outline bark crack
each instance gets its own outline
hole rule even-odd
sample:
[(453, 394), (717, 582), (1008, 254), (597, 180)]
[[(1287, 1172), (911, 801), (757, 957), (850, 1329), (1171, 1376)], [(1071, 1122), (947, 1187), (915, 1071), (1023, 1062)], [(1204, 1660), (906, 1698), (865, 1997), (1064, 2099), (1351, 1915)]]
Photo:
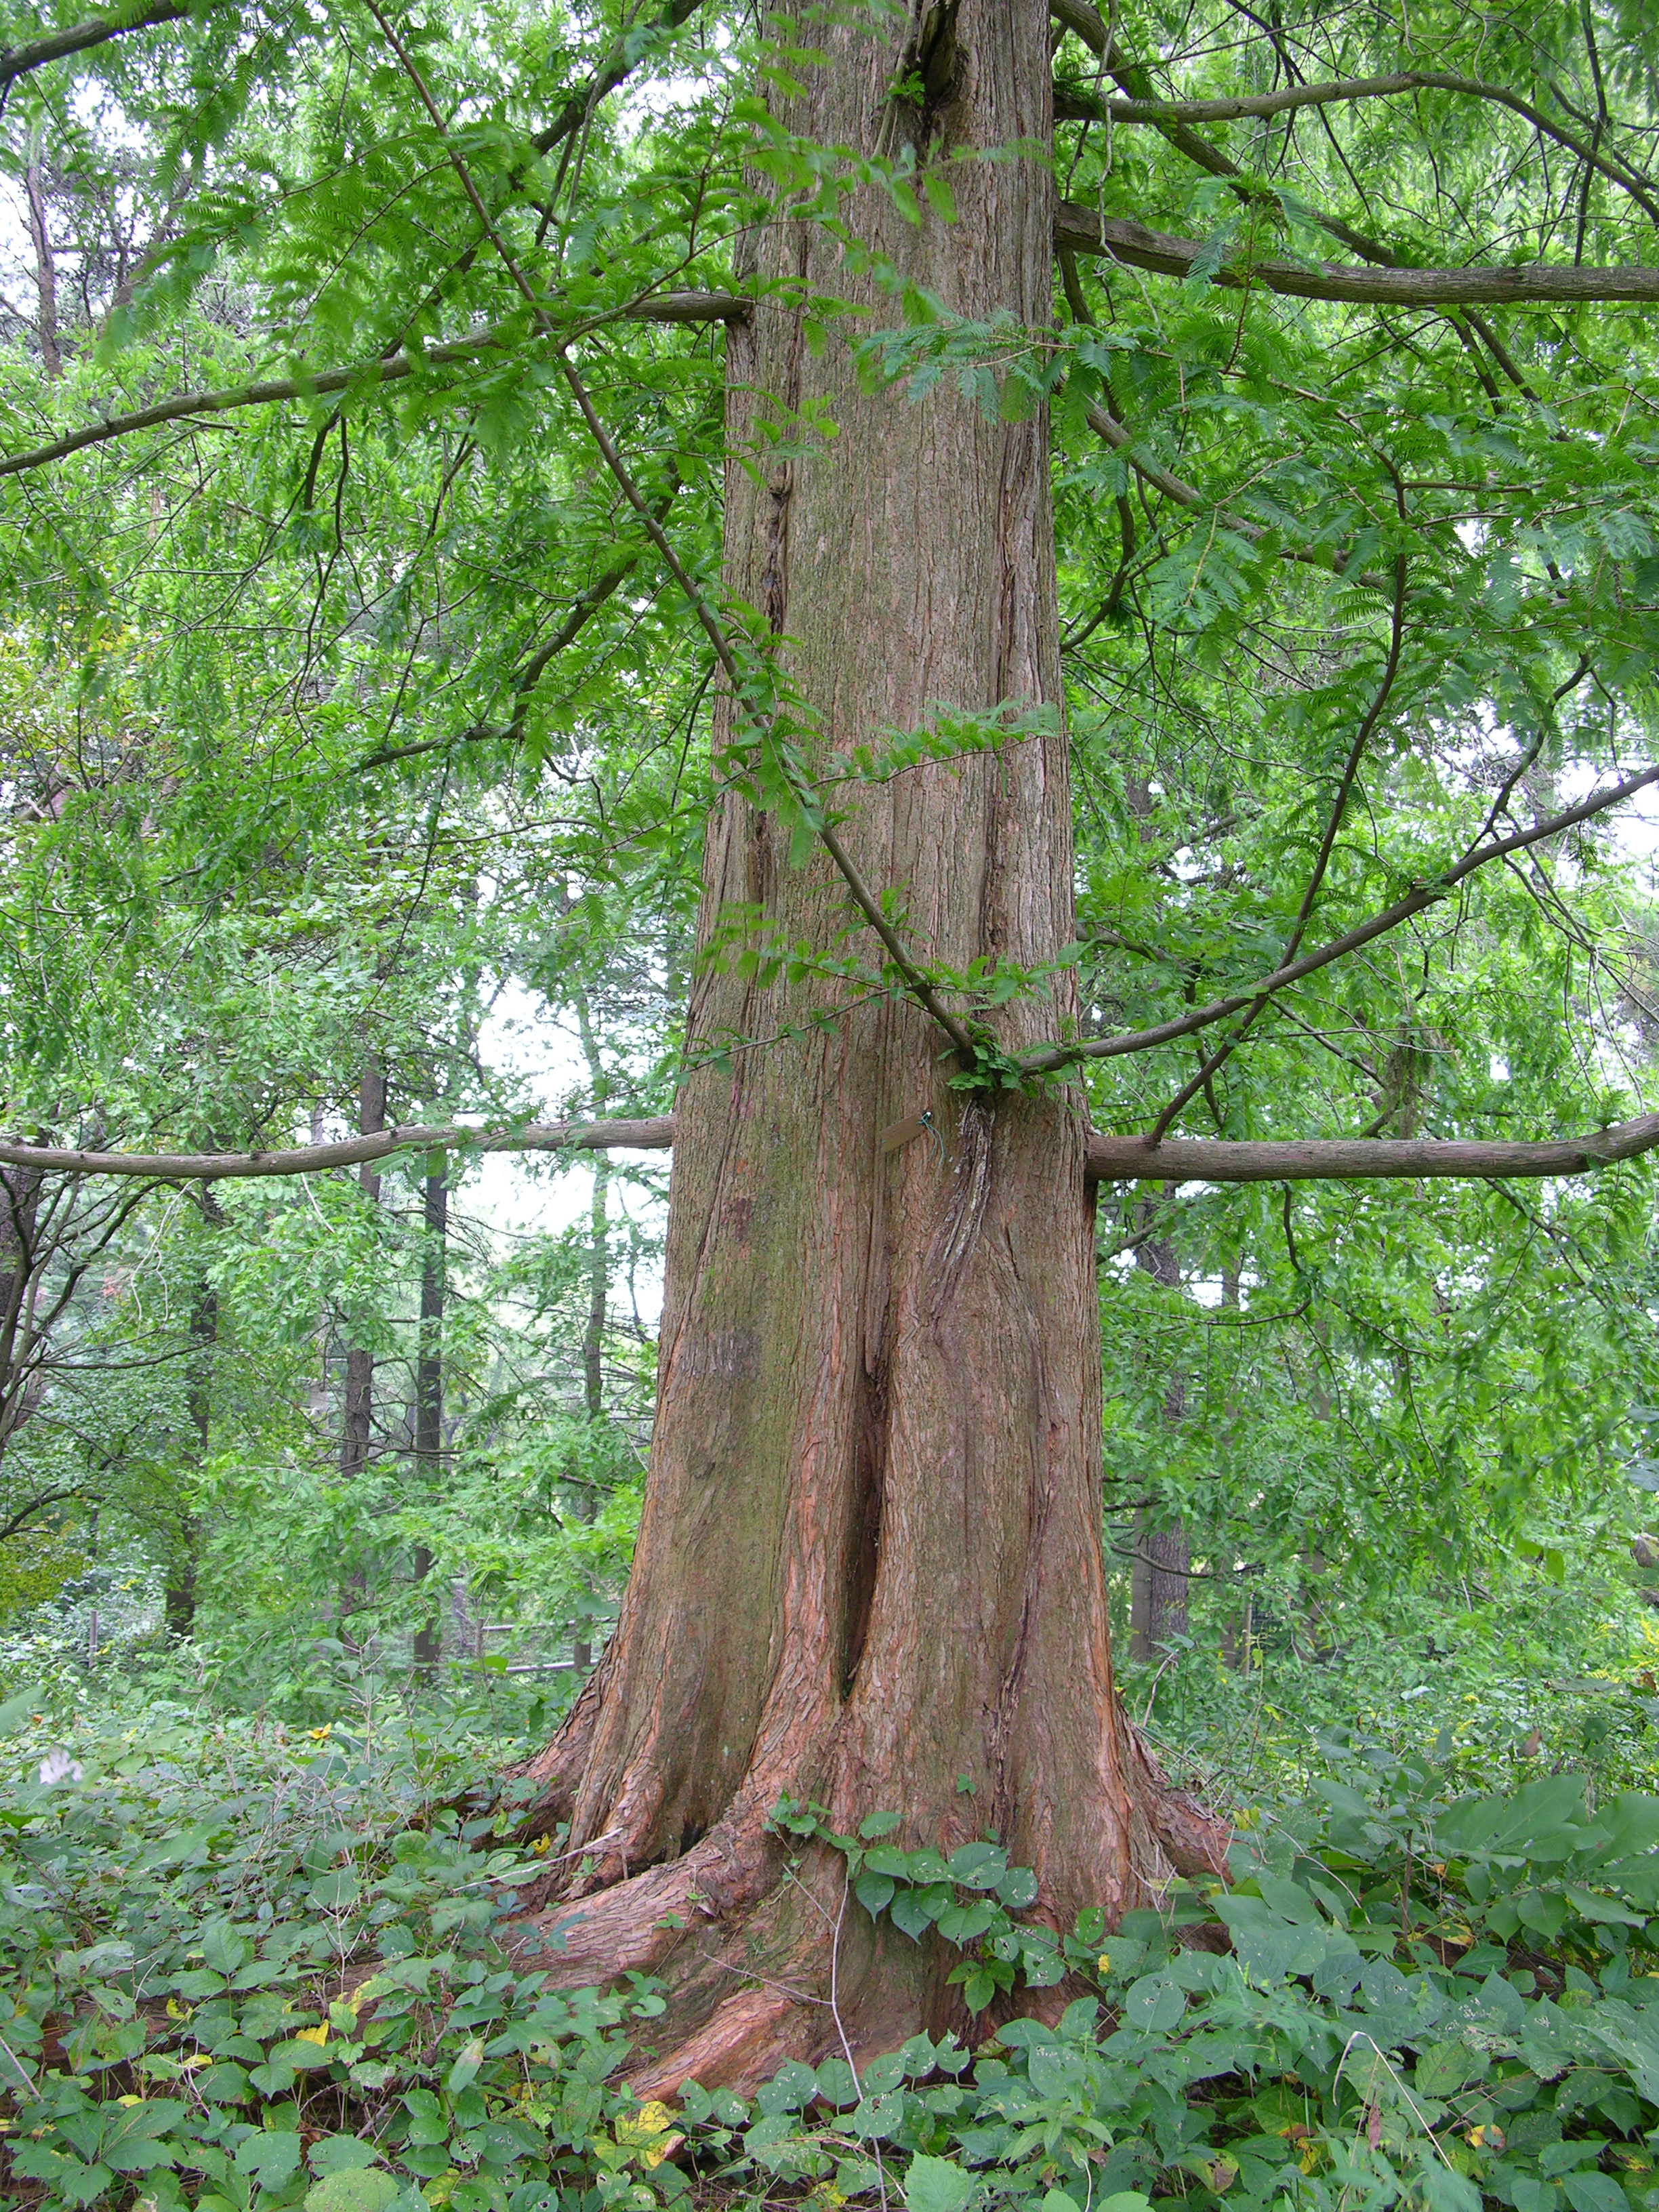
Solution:
[(994, 1116), (989, 1110), (971, 1101), (963, 1108), (957, 1140), (951, 1193), (943, 1220), (928, 1252), (926, 1272), (933, 1285), (927, 1319), (937, 1342), (939, 1324), (954, 1298), (981, 1226), (989, 1192)]

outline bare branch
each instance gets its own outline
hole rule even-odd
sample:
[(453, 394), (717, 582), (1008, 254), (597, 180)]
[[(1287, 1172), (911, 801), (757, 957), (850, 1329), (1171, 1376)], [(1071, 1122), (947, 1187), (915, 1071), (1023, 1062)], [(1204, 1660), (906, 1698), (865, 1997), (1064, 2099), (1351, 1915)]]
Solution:
[(1249, 1141), (1176, 1138), (1151, 1148), (1144, 1138), (1090, 1133), (1085, 1170), (1090, 1180), (1242, 1182), (1272, 1181), (1536, 1177), (1580, 1174), (1659, 1148), (1659, 1114), (1645, 1115), (1584, 1136), (1531, 1142), (1503, 1140), (1365, 1139)]
[[(1659, 269), (1638, 266), (1584, 267), (1539, 264), (1438, 268), (1350, 268), (1328, 263), (1307, 264), (1267, 259), (1215, 270), (1212, 282), (1236, 289), (1255, 285), (1281, 295), (1342, 302), (1411, 307), (1495, 303), (1613, 301), (1659, 302)], [(1129, 218), (1101, 218), (1094, 210), (1063, 202), (1057, 211), (1054, 241), (1060, 249), (1101, 257), (1155, 273), (1186, 277), (1204, 249), (1203, 242), (1161, 233)]]
[[(1367, 1139), (1241, 1141), (1176, 1139), (1150, 1147), (1145, 1137), (1090, 1132), (1085, 1168), (1089, 1181), (1233, 1182), (1566, 1176), (1583, 1173), (1659, 1147), (1659, 1115), (1652, 1115), (1583, 1136), (1534, 1142)], [(663, 1151), (672, 1147), (676, 1117), (669, 1114), (650, 1119), (526, 1125), (487, 1129), (411, 1125), (338, 1142), (262, 1153), (185, 1154), (112, 1153), (0, 1143), (0, 1161), (69, 1175), (142, 1176), (155, 1182), (285, 1177), (359, 1164), (403, 1152)]]
[(355, 1165), (414, 1149), (464, 1152), (590, 1151), (616, 1148), (661, 1151), (672, 1144), (672, 1116), (647, 1119), (473, 1127), (407, 1125), (331, 1143), (264, 1152), (189, 1154), (149, 1154), (97, 1152), (0, 1142), (0, 1163), (72, 1175), (137, 1176), (160, 1182), (282, 1177)]

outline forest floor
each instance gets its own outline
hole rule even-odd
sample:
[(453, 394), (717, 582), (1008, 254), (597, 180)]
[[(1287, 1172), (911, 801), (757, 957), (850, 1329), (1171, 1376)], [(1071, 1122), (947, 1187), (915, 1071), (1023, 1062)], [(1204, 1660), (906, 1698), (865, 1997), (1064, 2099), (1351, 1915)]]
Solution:
[[(0, 2129), (9, 2170), (0, 2204), (213, 2212), (605, 2212), (716, 2196), (958, 2212), (1008, 2203), (1045, 2212), (1133, 2212), (1178, 2196), (1191, 2210), (1409, 2203), (1428, 2212), (1659, 2212), (1659, 1620), (1626, 1580), (1576, 1592), (1531, 1576), (1490, 1603), (1402, 1599), (1387, 1620), (1256, 1604), (1248, 1668), (1224, 1667), (1210, 1621), (1122, 1680), (1170, 1769), (1239, 1820), (1231, 1893), (1174, 1886), (1159, 1910), (1062, 1932), (1072, 2005), (1054, 2028), (1016, 2021), (881, 2054), (789, 2067), (751, 2099), (694, 2091), (672, 2112), (628, 2091), (629, 2057), (650, 2051), (652, 1985), (556, 1996), (499, 1940), (541, 1857), (514, 1845), (512, 1802), (465, 1796), (547, 1735), (547, 1686), (469, 1667), (414, 1697), (325, 1638), (271, 1662), (258, 1709), (236, 1710), (210, 1653), (164, 1644), (135, 1586), (125, 1615), (104, 1592), (107, 1643), (88, 1664), (85, 1590), (14, 1628), (0, 1657)], [(994, 1977), (995, 1929), (960, 1946)], [(979, 1893), (964, 1860), (957, 1900)]]

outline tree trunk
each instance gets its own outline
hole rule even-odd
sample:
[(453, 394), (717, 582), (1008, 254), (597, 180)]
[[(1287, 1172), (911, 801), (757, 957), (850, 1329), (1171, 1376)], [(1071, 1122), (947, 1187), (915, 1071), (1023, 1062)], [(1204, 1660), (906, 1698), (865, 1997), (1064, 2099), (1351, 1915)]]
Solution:
[(36, 1242), (43, 1176), (33, 1169), (0, 1169), (0, 1455), (33, 1408), (39, 1395), (36, 1332), (31, 1323), (43, 1258)]
[[(442, 1340), (446, 1288), (446, 1245), (447, 1222), (447, 1156), (440, 1152), (428, 1155), (423, 1192), (423, 1231), (413, 1450), (420, 1479), (434, 1485), (442, 1470), (444, 1407)], [(442, 1634), (435, 1616), (435, 1602), (421, 1620), (413, 1640), (415, 1665), (427, 1670), (437, 1666)], [(416, 1579), (425, 1582), (433, 1565), (431, 1553), (422, 1547), (416, 1554)]]
[[(216, 1287), (205, 1271), (198, 1279), (192, 1300), (189, 1329), (191, 1346), (186, 1373), (186, 1409), (196, 1441), (198, 1468), (205, 1466), (210, 1438), (213, 1365), (219, 1327), (219, 1303)], [(174, 1530), (164, 1578), (164, 1617), (168, 1633), (185, 1638), (193, 1632), (199, 1559), (204, 1534), (201, 1515), (192, 1510), (187, 1493)], [(199, 1202), (204, 1225), (222, 1225), (223, 1212), (210, 1187), (203, 1187)]]
[(30, 155), (24, 171), (28, 233), (34, 254), (38, 310), (37, 331), (43, 368), (49, 379), (57, 380), (63, 372), (59, 342), (55, 252), (50, 239), (39, 132), (32, 137)]
[[(1058, 1925), (1091, 1903), (1117, 1915), (1177, 1863), (1215, 1865), (1216, 1832), (1156, 1776), (1115, 1699), (1108, 1649), (1102, 1551), (1098, 1344), (1084, 1100), (1076, 1091), (969, 1103), (949, 1088), (939, 1034), (908, 1000), (861, 1005), (822, 1029), (802, 1019), (854, 994), (741, 976), (704, 970), (690, 1006), (689, 1055), (733, 1035), (779, 1041), (690, 1074), (678, 1103), (655, 1433), (637, 1557), (611, 1646), (537, 1771), (546, 1785), (538, 1818), (592, 1853), (556, 1908), (563, 1983), (648, 1967), (672, 1991), (642, 2087), (756, 2080), (786, 2057), (969, 2023), (946, 1978), (958, 1954), (932, 1936), (918, 1944), (843, 1899), (839, 1859), (809, 1850), (793, 1881), (763, 1825), (781, 1793), (823, 1803), (842, 1829), (879, 1809), (902, 1815), (896, 1841), (950, 1849), (991, 1831), (1041, 1879), (1040, 1911)], [(1060, 702), (1047, 421), (994, 422), (951, 380), (921, 399), (861, 392), (842, 324), (815, 355), (790, 307), (771, 297), (729, 338), (725, 587), (769, 620), (830, 753), (921, 722), (937, 702), (977, 710)], [(1058, 732), (864, 787), (840, 833), (867, 882), (902, 888), (908, 937), (926, 958), (1049, 960), (1073, 933), (1066, 744)], [(825, 19), (813, 39), (830, 56), (783, 119), (821, 142), (874, 149), (895, 124), (938, 153), (1050, 136), (1046, 0), (962, 0), (917, 62), (931, 90), (926, 115), (884, 97), (910, 59), (866, 20)], [(953, 165), (959, 222), (908, 224), (871, 191), (850, 204), (852, 220), (902, 275), (969, 317), (1048, 324), (1053, 179), (1040, 160)], [(850, 921), (843, 885), (820, 858), (791, 867), (787, 831), (729, 793), (708, 824), (701, 939), (732, 903), (757, 906), (781, 939), (831, 945)], [(784, 222), (766, 235), (760, 274), (855, 298), (860, 288), (824, 232)], [(767, 460), (763, 425), (830, 403), (841, 434), (808, 459)], [(1075, 1015), (1069, 976), (999, 1018), (1011, 1049)], [(945, 1139), (883, 1151), (884, 1127), (927, 1107)], [(865, 289), (877, 328), (897, 316), (893, 293)]]
[[(608, 1208), (611, 1164), (605, 1154), (595, 1154), (590, 1212), (589, 1300), (587, 1321), (583, 1340), (584, 1400), (588, 1423), (596, 1425), (604, 1419), (603, 1351), (607, 1317), (610, 1267)], [(604, 1115), (609, 1091), (585, 993), (574, 994), (581, 1039), (589, 1069), (591, 1107), (596, 1119)], [(584, 1615), (573, 1632), (573, 1666), (585, 1676), (592, 1664), (592, 1644), (586, 1632), (588, 1617)], [(576, 1510), (580, 1520), (591, 1522), (598, 1513), (598, 1495), (591, 1479), (580, 1492)]]
[[(374, 1354), (368, 1348), (348, 1346), (340, 1468), (342, 1477), (349, 1481), (360, 1476), (368, 1463), (372, 1443)], [(368, 1135), (386, 1129), (386, 1088), (384, 1071), (372, 1057), (365, 1064), (360, 1085), (359, 1133)], [(359, 1172), (360, 1186), (370, 1205), (379, 1204), (382, 1178), (372, 1164), (364, 1163)]]
[[(1155, 1661), (1164, 1656), (1160, 1648), (1171, 1636), (1187, 1636), (1188, 1618), (1189, 1547), (1185, 1523), (1178, 1516), (1170, 1527), (1150, 1527), (1144, 1507), (1137, 1515), (1131, 1583), (1131, 1656), (1138, 1662)], [(1135, 1249), (1135, 1265), (1167, 1287), (1178, 1288), (1182, 1280), (1179, 1260), (1171, 1239), (1147, 1236)], [(1171, 1379), (1165, 1391), (1164, 1418), (1169, 1427), (1177, 1427), (1186, 1416), (1185, 1379), (1178, 1375)], [(1139, 1229), (1150, 1226), (1158, 1206), (1173, 1194), (1166, 1185), (1162, 1198), (1151, 1194), (1139, 1200)]]

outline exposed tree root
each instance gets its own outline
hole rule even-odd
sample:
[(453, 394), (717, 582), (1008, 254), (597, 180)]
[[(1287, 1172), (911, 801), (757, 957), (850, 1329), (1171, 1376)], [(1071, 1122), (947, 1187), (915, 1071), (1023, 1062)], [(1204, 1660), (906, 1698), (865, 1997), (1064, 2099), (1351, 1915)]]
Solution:
[(1231, 1825), (1206, 1811), (1191, 1794), (1171, 1785), (1139, 1729), (1126, 1722), (1131, 1798), (1171, 1871), (1194, 1880), (1226, 1880), (1226, 1855), (1235, 1832)]
[[(594, 1838), (592, 1856), (550, 1870), (546, 1893), (517, 1924), (517, 1948), (564, 1988), (609, 1983), (629, 1971), (651, 1974), (665, 1984), (668, 2008), (649, 2029), (630, 2081), (641, 2095), (673, 2096), (687, 2080), (750, 2092), (790, 2057), (811, 2060), (848, 2051), (857, 2063), (922, 2029), (937, 2035), (952, 2029), (971, 2041), (1018, 2011), (1052, 2017), (1075, 1990), (1020, 1992), (975, 2023), (945, 1978), (957, 1958), (934, 1938), (916, 1945), (887, 1923), (875, 1923), (848, 1895), (844, 1872), (832, 1854), (808, 1850), (797, 1864), (765, 1828), (767, 1809), (750, 1788), (710, 1832), (678, 1856), (641, 1868), (629, 1865), (629, 1839), (619, 1826)], [(1173, 1874), (1224, 1880), (1231, 1829), (1167, 1780), (1148, 1747), (1125, 1723), (1130, 1753), (1132, 1881), (1103, 1863), (1100, 1893), (1133, 1903), (1156, 1903)], [(574, 1759), (562, 1739), (538, 1765), (552, 1786), (532, 1814), (532, 1828), (544, 1829), (574, 1795)], [(582, 1700), (566, 1725), (573, 1738), (592, 1735)], [(1051, 1903), (1045, 1916), (1055, 1925), (1066, 1917)]]
[(817, 2031), (811, 2008), (789, 1994), (758, 1988), (739, 1991), (721, 2002), (704, 2026), (689, 2036), (665, 2057), (651, 2062), (629, 2076), (629, 2084), (641, 2098), (676, 2096), (689, 2081), (749, 2090), (774, 2075), (787, 2060), (810, 2056)]

